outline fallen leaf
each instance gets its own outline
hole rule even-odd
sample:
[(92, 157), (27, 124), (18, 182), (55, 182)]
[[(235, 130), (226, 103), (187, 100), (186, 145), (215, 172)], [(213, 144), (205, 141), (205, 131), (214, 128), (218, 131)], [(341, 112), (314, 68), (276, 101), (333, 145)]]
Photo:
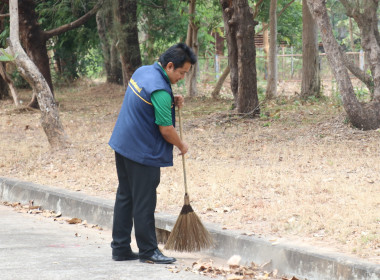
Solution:
[(244, 279), (244, 276), (230, 275), (232, 276), (228, 276), (227, 279), (228, 280), (239, 280)]
[(65, 220), (70, 224), (77, 224), (82, 222), (82, 220), (78, 218), (73, 218), (69, 220)]

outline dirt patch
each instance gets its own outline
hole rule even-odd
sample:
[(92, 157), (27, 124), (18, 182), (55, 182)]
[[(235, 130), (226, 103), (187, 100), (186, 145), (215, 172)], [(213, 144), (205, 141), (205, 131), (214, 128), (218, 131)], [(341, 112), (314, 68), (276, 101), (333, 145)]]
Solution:
[[(184, 111), (184, 131), (190, 150), (187, 156), (188, 180), (191, 205), (204, 222), (218, 223), (227, 229), (238, 229), (247, 233), (272, 239), (289, 239), (329, 248), (335, 251), (353, 255), (380, 264), (380, 130), (364, 132), (353, 128), (346, 123), (344, 111), (335, 98), (305, 103), (288, 96), (297, 90), (287, 83), (281, 83), (279, 92), (283, 93), (275, 102), (262, 104), (262, 115), (260, 119), (236, 118), (228, 112), (232, 103), (225, 88), (223, 94), (224, 100), (213, 101), (205, 94), (195, 99), (187, 99)], [(50, 149), (45, 135), (39, 123), (39, 111), (14, 110), (11, 100), (0, 101), (0, 171), (0, 176), (8, 177), (81, 192), (91, 195), (114, 199), (117, 183), (113, 152), (107, 144), (117, 117), (124, 94), (122, 87), (106, 84), (79, 83), (72, 87), (57, 90), (56, 97), (59, 103), (62, 122), (71, 142), (70, 148), (54, 151)], [(162, 177), (158, 192), (157, 211), (178, 215), (183, 203), (183, 183), (181, 159), (175, 150), (174, 167), (162, 169)], [(25, 90), (21, 97), (26, 104), (31, 94)], [(202, 92), (210, 92), (211, 86), (203, 85)]]

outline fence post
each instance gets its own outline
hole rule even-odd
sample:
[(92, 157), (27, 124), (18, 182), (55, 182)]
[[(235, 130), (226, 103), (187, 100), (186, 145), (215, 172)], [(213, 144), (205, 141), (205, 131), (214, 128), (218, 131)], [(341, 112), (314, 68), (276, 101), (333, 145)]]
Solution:
[(285, 79), (285, 48), (286, 47), (282, 46), (282, 56), (283, 54), (282, 59), (282, 77), (284, 81)]
[(360, 60), (359, 58), (360, 62), (360, 69), (363, 70), (364, 70), (364, 53), (362, 49), (360, 51), (360, 56), (359, 54)]
[(220, 68), (220, 59), (218, 54), (216, 52), (215, 57), (215, 66), (216, 80), (220, 79), (219, 78)]
[(291, 46), (291, 79), (293, 79), (294, 72), (294, 68), (293, 55), (293, 46)]

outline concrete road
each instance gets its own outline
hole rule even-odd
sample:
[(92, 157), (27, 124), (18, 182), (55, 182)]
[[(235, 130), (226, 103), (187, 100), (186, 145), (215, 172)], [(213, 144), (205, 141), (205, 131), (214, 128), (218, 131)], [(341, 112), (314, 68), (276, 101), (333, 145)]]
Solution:
[[(167, 280), (177, 279), (194, 280), (201, 280), (212, 279), (186, 270), (194, 260), (198, 259), (199, 255), (189, 255), (170, 252), (164, 252), (179, 259), (176, 265), (143, 264), (138, 261), (116, 262), (111, 260), (111, 250), (110, 246), (111, 236), (110, 230), (101, 230), (89, 227), (87, 228), (79, 224), (71, 225), (64, 221), (59, 222), (42, 216), (16, 212), (13, 208), (0, 205), (0, 279), (5, 280), (9, 279), (16, 280), (36, 279), (40, 280), (47, 279), (123, 279), (138, 280), (142, 279)], [(131, 246), (136, 250), (135, 243)]]

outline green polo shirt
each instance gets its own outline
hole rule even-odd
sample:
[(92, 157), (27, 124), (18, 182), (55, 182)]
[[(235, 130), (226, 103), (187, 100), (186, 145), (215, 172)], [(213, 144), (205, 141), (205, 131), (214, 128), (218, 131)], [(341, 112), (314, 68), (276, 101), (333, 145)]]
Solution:
[[(171, 96), (167, 91), (161, 90), (159, 90), (152, 93), (151, 98), (155, 113), (155, 122), (157, 125), (164, 126), (168, 126), (173, 125), (172, 120), (171, 112), (172, 100)], [(168, 79), (168, 77), (164, 69), (162, 68), (163, 69), (166, 76)]]

